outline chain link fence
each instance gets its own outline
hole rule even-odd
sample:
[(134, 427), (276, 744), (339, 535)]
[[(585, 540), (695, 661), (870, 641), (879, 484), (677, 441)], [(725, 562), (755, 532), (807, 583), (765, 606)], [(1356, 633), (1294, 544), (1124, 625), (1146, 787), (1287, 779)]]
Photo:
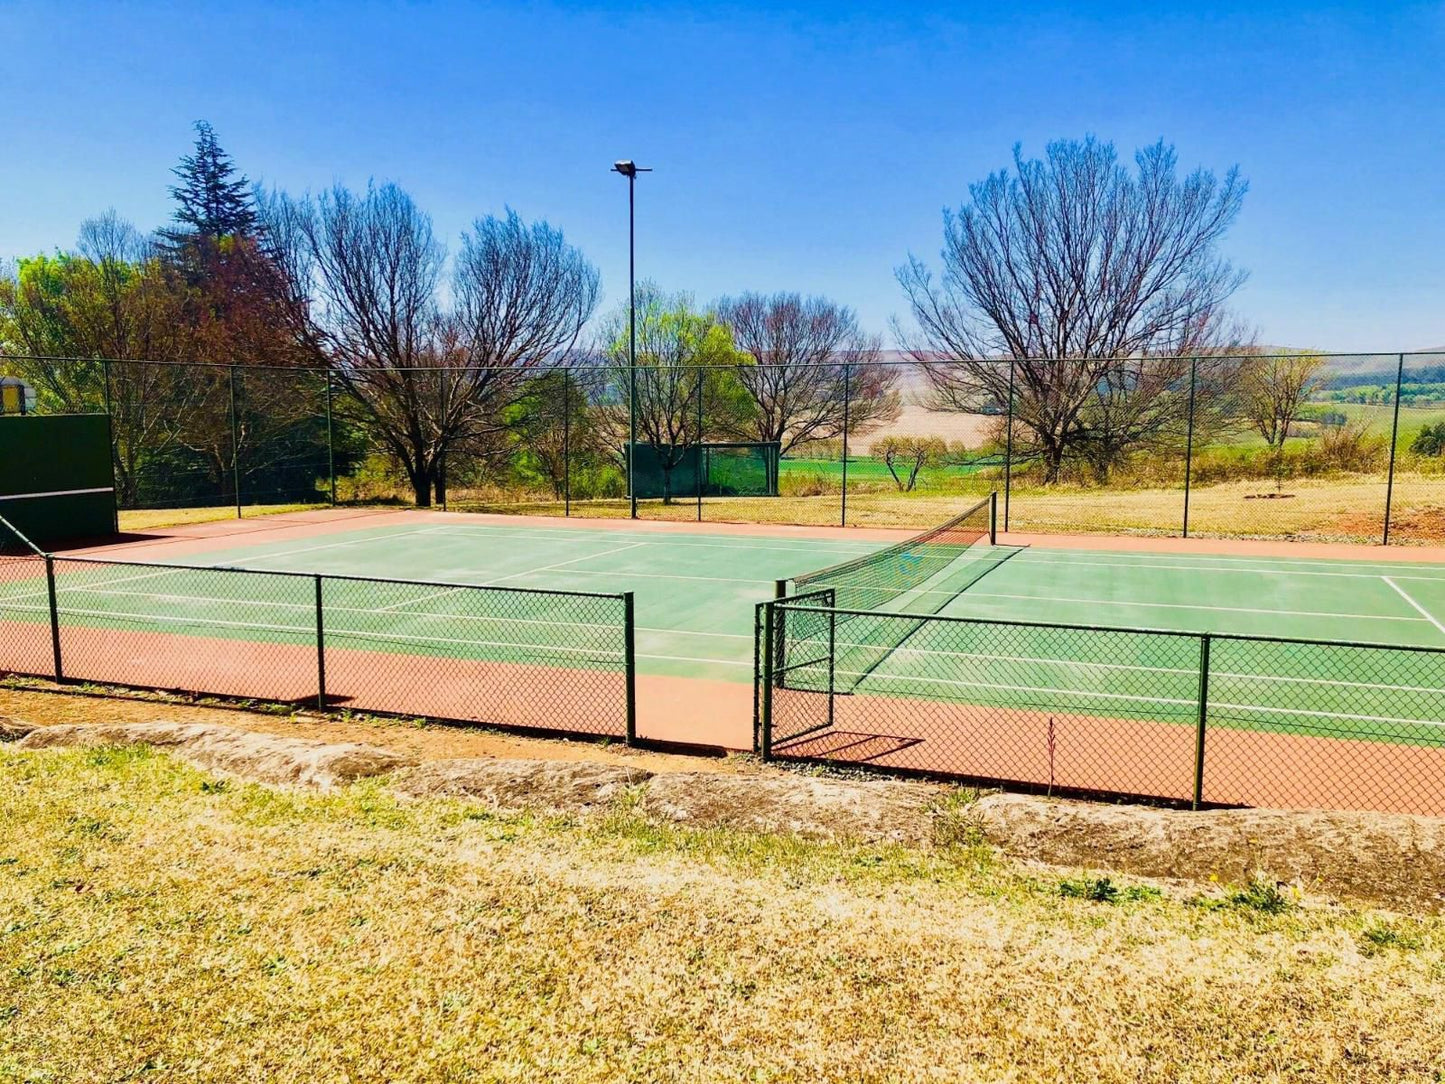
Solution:
[(888, 613), (837, 608), (829, 590), (759, 605), (757, 620), (757, 748), (765, 759), (800, 760), (961, 778), (1047, 792), (1133, 796), (1187, 805), (1362, 809), (1445, 815), (1445, 650)]
[[(439, 459), (432, 500), (462, 510), (673, 520), (903, 527), (936, 524), (961, 505), (998, 489), (1005, 531), (1173, 535), (1385, 543), (1445, 542), (1445, 353), (1337, 355), (1294, 352), (1193, 358), (850, 362), (845, 358), (822, 366), (638, 367), (636, 394), (625, 366), (584, 366), (498, 373), (469, 423)], [(40, 412), (108, 411), (112, 420), (113, 467), (120, 508), (278, 505), (416, 499), (416, 485), (375, 429), (374, 414), (332, 373), (314, 370), (5, 357), (0, 372), (30, 383)], [(694, 470), (664, 494), (630, 500), (627, 447), (633, 423), (650, 464), (691, 463), (702, 445), (764, 444), (781, 455), (766, 495), (722, 495)], [(434, 423), (446, 379), (411, 402), (391, 405), (414, 413), (421, 430)]]
[(601, 594), (113, 561), (18, 554), (0, 556), (0, 673), (283, 702), (327, 709), (349, 709), (456, 720), (540, 731), (634, 740), (636, 730), (633, 595)]

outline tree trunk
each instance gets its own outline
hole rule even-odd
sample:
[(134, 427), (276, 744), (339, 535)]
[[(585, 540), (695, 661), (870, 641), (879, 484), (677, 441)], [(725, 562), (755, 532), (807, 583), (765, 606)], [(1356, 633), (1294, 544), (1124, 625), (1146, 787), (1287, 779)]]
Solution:
[(413, 488), (415, 504), (417, 508), (428, 508), (432, 506), (432, 479), (429, 471), (408, 466), (408, 476)]

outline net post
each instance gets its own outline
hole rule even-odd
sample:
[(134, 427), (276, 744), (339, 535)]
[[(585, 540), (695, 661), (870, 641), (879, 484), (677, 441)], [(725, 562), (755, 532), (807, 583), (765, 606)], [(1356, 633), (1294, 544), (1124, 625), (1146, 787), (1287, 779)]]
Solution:
[(624, 613), (624, 653), (626, 720), (626, 744), (630, 746), (636, 744), (637, 737), (636, 714), (635, 616), (634, 593), (629, 591), (622, 594)]
[(1389, 533), (1392, 508), (1393, 486), (1396, 464), (1396, 447), (1398, 439), (1398, 433), (1403, 374), (1404, 353), (1400, 353), (1398, 358), (1388, 472), (1382, 541), (1382, 545), (1389, 545)]
[(327, 701), (325, 651), (323, 609), (323, 576), (317, 573), (314, 577), (315, 609), (315, 629), (316, 639), (318, 687), (317, 704), (318, 710), (326, 711)]
[(992, 547), (997, 544), (997, 490), (990, 491), (989, 502), (989, 543)]
[(48, 601), (50, 616), (54, 674), (54, 680), (58, 683), (64, 682), (64, 672), (62, 662), (61, 644), (56, 582), (53, 556), (47, 553), (44, 558), (46, 572)]
[(1194, 774), (1194, 784), (1191, 809), (1198, 811), (1202, 806), (1203, 800), (1206, 728), (1207, 724), (1211, 638), (1210, 634), (1203, 634), (1200, 640), (1199, 679)]
[(769, 761), (772, 755), (772, 727), (774, 664), (774, 634), (776, 601), (759, 604), (763, 611), (762, 658), (761, 670), (759, 746), (760, 760)]
[(1190, 366), (1190, 383), (1189, 388), (1186, 445), (1186, 456), (1182, 524), (1182, 537), (1189, 538), (1189, 519), (1192, 473), (1192, 455), (1195, 426), (1196, 396), (1198, 358), (1192, 358)]

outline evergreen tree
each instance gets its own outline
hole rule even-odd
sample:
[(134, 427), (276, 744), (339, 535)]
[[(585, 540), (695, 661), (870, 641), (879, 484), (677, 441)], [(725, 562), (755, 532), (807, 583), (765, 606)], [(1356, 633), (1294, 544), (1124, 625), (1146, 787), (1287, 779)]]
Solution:
[(239, 173), (228, 155), (220, 146), (209, 122), (199, 121), (195, 125), (197, 136), (194, 153), (183, 157), (173, 172), (180, 182), (168, 189), (179, 205), (174, 216), (179, 228), (160, 231), (168, 247), (174, 252), (197, 239), (215, 241), (225, 237), (243, 237), (255, 234), (257, 215), (252, 201), (249, 180)]

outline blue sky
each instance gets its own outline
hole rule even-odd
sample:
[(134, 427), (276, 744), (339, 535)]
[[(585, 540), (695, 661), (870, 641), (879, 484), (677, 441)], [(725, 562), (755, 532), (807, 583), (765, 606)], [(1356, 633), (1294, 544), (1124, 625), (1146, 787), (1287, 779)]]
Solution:
[(645, 4), (37, 4), (0, 2), (0, 258), (72, 245), (81, 220), (112, 206), (145, 229), (169, 218), (168, 171), (191, 144), (191, 122), (205, 117), (249, 176), (293, 190), (394, 179), (412, 192), (450, 244), (473, 217), (511, 207), (560, 226), (601, 268), (609, 304), (626, 295), (625, 183), (607, 170), (618, 156), (657, 168), (639, 181), (639, 272), (704, 299), (749, 288), (823, 293), (853, 306), (879, 332), (904, 307), (892, 271), (911, 251), (936, 261), (943, 206), (960, 204), (970, 183), (1007, 164), (1015, 141), (1035, 155), (1048, 139), (1093, 133), (1129, 151), (1163, 136), (1187, 166), (1241, 167), (1252, 188), (1224, 251), (1252, 274), (1236, 306), (1269, 343), (1387, 352), (1445, 344), (1445, 4), (1103, 4)]

